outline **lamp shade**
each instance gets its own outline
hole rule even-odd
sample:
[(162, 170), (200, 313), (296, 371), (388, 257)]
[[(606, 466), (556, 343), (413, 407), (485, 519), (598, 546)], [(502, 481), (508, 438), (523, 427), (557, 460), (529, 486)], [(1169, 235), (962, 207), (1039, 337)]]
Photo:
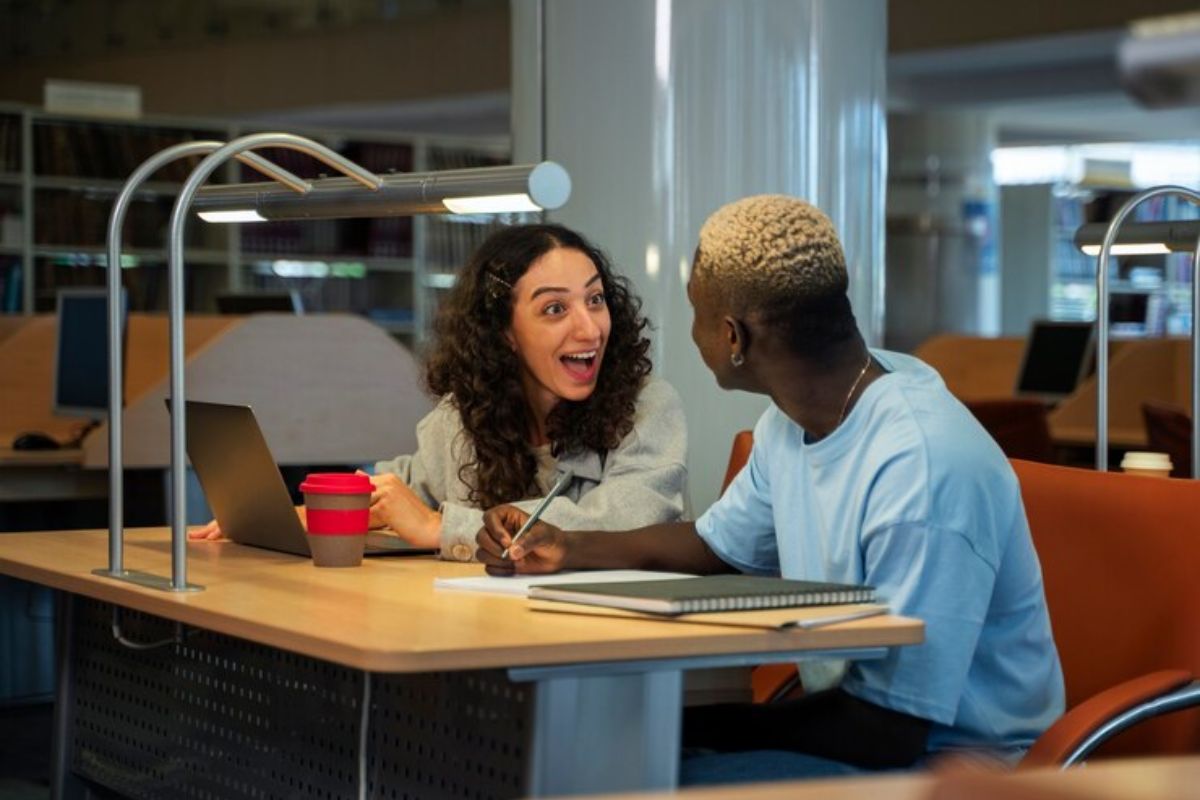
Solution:
[(198, 191), (192, 208), (203, 219), (213, 222), (237, 222), (267, 220), (354, 218), (446, 213), (500, 213), (557, 209), (566, 203), (571, 191), (570, 177), (561, 165), (549, 161), (536, 164), (478, 168), (436, 172), (384, 175), (379, 188), (369, 189), (347, 177), (323, 178), (311, 181), (309, 191), (299, 193), (273, 182), (265, 182), (204, 187)]

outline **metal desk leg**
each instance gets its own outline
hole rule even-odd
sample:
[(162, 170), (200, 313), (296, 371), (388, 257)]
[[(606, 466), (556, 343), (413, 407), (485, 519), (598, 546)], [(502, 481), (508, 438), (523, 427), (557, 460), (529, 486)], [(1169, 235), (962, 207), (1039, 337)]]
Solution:
[(546, 677), (536, 682), (530, 756), (529, 791), (532, 796), (577, 794), (673, 788), (677, 785), (682, 697), (682, 671), (671, 669), (644, 673), (574, 677)]
[(84, 782), (71, 771), (71, 747), (74, 730), (74, 691), (73, 654), (75, 607), (76, 600), (73, 594), (59, 591), (55, 596), (56, 659), (57, 667), (51, 771), (51, 796), (57, 800), (82, 800), (88, 793)]

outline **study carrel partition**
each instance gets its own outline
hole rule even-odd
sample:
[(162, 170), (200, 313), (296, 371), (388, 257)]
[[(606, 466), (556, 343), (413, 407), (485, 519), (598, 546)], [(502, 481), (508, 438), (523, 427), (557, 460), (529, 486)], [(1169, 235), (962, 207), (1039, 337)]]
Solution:
[[(254, 408), (276, 460), (281, 464), (366, 463), (415, 449), (415, 424), (432, 406), (423, 390), (419, 367), (411, 353), (378, 327), (355, 315), (309, 315), (257, 315), (249, 317), (194, 315), (186, 317), (187, 373), (190, 397), (220, 402), (248, 404)], [(15, 477), (14, 469), (36, 469), (39, 485), (58, 481), (69, 498), (82, 477), (104, 478), (98, 471), (107, 466), (107, 424), (89, 432), (80, 450), (11, 452), (6, 446), (19, 432), (37, 430), (61, 440), (69, 439), (82, 420), (55, 416), (52, 411), (53, 369), (56, 328), (53, 314), (22, 318), (0, 342), (0, 408), (0, 450), (6, 477)], [(167, 391), (168, 331), (165, 315), (131, 313), (125, 386), (126, 404), (124, 438), (127, 467), (161, 468), (169, 464), (167, 414), (163, 400)], [(52, 486), (36, 496), (50, 496)]]
[[(1110, 443), (1116, 446), (1131, 448), (1145, 447), (1147, 443), (1141, 409), (1142, 402), (1154, 401), (1187, 408), (1191, 402), (1189, 355), (1189, 340), (1182, 338), (1115, 340), (1111, 342), (1109, 421)], [(990, 338), (946, 334), (933, 337), (916, 349), (915, 355), (936, 369), (953, 395), (964, 401), (1013, 398), (1025, 340), (1019, 337)], [(1096, 409), (1096, 377), (1092, 374), (1073, 393), (1049, 413), (1048, 420), (1053, 440), (1060, 445), (1094, 446), (1095, 441)]]
[[(358, 316), (337, 314), (259, 314), (242, 318), (218, 317), (238, 320), (188, 356), (186, 372), (189, 399), (252, 406), (278, 464), (360, 464), (415, 451), (415, 425), (433, 406), (423, 389), (419, 365), (410, 352), (377, 326)], [(169, 464), (169, 418), (164, 401), (168, 394), (165, 318), (159, 318), (162, 325), (161, 369), (155, 382), (127, 403), (125, 414), (124, 459), (126, 467), (161, 467)], [(84, 465), (107, 467), (107, 428), (101, 428), (84, 445)]]

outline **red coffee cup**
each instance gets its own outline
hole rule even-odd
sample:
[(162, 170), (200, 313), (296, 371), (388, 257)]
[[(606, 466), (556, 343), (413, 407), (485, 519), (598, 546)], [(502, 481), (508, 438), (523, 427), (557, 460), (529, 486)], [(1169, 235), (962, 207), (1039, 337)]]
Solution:
[(308, 541), (315, 565), (331, 567), (356, 566), (360, 564), (369, 522), (370, 499), (373, 487), (368, 476), (355, 473), (311, 473), (299, 487), (305, 496)]

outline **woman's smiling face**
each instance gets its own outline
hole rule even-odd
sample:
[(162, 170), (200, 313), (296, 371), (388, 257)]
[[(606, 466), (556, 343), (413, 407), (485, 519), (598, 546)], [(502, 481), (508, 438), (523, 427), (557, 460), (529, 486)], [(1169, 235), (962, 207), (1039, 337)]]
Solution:
[(595, 389), (611, 327), (611, 321), (600, 272), (586, 254), (577, 249), (556, 247), (535, 260), (513, 287), (512, 321), (506, 336), (516, 352), (522, 368), (522, 384), (526, 398), (539, 420), (543, 420), (560, 399), (579, 401), (587, 399)]

